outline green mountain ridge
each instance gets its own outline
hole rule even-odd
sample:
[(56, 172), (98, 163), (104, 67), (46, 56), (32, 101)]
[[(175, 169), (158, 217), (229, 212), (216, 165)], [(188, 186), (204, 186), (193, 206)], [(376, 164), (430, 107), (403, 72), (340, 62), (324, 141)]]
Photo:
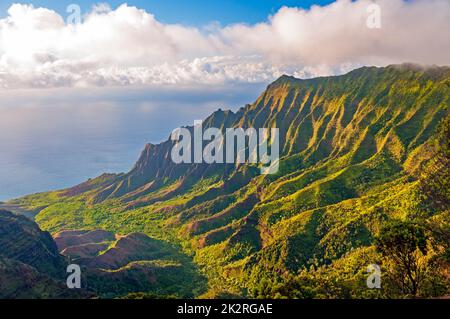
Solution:
[[(157, 239), (169, 242), (191, 258), (208, 278), (209, 290), (203, 297), (217, 297), (223, 294), (255, 298), (260, 293), (262, 282), (283, 283), (292, 275), (325, 267), (339, 273), (360, 288), (365, 284), (364, 272), (368, 264), (377, 262), (377, 256), (373, 249), (374, 239), (385, 222), (392, 219), (408, 219), (416, 217), (438, 218), (449, 211), (431, 208), (419, 194), (418, 174), (433, 155), (429, 146), (440, 122), (449, 116), (450, 94), (450, 67), (422, 67), (411, 65), (396, 65), (383, 68), (364, 67), (343, 75), (302, 80), (284, 75), (271, 84), (254, 103), (235, 112), (218, 110), (204, 121), (203, 128), (254, 127), (278, 127), (280, 131), (280, 171), (272, 175), (260, 175), (258, 165), (204, 164), (175, 164), (169, 159), (173, 142), (169, 140), (156, 145), (148, 143), (132, 170), (124, 174), (106, 174), (66, 190), (32, 195), (7, 203), (30, 211), (39, 210), (36, 220), (42, 228), (53, 233), (67, 229), (103, 229), (120, 234), (142, 232)], [(354, 291), (348, 291), (343, 296), (355, 297)], [(344, 259), (349, 266), (345, 270)]]

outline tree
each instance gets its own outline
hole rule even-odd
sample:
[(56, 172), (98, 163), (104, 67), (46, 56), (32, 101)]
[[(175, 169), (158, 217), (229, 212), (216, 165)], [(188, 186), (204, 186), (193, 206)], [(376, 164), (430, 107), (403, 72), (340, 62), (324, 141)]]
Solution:
[(402, 295), (406, 296), (417, 297), (424, 280), (427, 266), (426, 263), (427, 242), (424, 227), (412, 221), (403, 221), (395, 220), (389, 222), (381, 229), (380, 233), (375, 242), (377, 250), (382, 255), (383, 265), (383, 270), (399, 289)]

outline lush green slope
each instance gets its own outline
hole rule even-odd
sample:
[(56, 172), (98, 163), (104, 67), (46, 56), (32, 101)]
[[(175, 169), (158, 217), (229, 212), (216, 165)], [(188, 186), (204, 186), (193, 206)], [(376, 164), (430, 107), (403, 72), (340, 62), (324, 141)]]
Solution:
[[(431, 218), (448, 214), (448, 207), (434, 207), (421, 196), (418, 173), (432, 155), (430, 146), (438, 124), (449, 114), (450, 94), (450, 67), (421, 68), (410, 64), (383, 68), (365, 67), (341, 76), (302, 80), (284, 76), (272, 83), (256, 102), (237, 111), (217, 111), (205, 120), (204, 127), (278, 127), (280, 131), (281, 160), (278, 174), (261, 176), (257, 165), (175, 164), (170, 160), (171, 141), (146, 146), (134, 168), (126, 174), (104, 175), (68, 190), (28, 196), (10, 203), (29, 210), (41, 209), (35, 219), (44, 229), (54, 232), (64, 229), (101, 228), (122, 234), (141, 232), (177, 245), (200, 266), (209, 279), (210, 291), (206, 296), (217, 296), (223, 293), (250, 297), (261, 295), (261, 282), (284, 282), (291, 276), (306, 271), (313, 276), (317, 267), (328, 267), (343, 274), (347, 270), (346, 281), (353, 280), (350, 290), (360, 287), (365, 264), (378, 257), (371, 247), (382, 225), (389, 219)], [(335, 296), (367, 296), (354, 291)], [(352, 261), (353, 269), (344, 269), (343, 260)], [(330, 297), (317, 292), (314, 296)]]

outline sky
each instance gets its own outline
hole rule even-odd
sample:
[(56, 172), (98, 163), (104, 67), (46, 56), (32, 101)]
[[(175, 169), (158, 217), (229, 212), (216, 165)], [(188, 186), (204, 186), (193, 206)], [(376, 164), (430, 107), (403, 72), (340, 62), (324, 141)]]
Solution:
[(11, 4), (0, 22), (0, 86), (7, 89), (28, 88), (159, 85), (216, 85), (228, 83), (268, 83), (284, 73), (304, 78), (340, 74), (364, 65), (382, 66), (395, 63), (450, 64), (450, 42), (448, 34), (450, 27), (450, 0), (340, 0), (327, 4), (315, 4), (305, 1), (301, 7), (288, 2), (283, 6), (276, 1), (247, 1), (242, 11), (237, 1), (222, 2), (218, 1), (196, 2), (187, 8), (177, 8), (177, 4), (185, 6), (188, 1), (146, 2), (149, 4), (85, 3), (79, 19), (50, 3)]
[[(218, 22), (223, 25), (246, 22), (250, 24), (265, 21), (270, 14), (273, 14), (283, 6), (298, 7), (309, 8), (313, 4), (322, 5), (333, 2), (330, 0), (289, 0), (285, 1), (277, 0), (188, 0), (130, 0), (128, 1), (118, 0), (106, 1), (112, 8), (116, 8), (124, 2), (153, 13), (158, 20), (165, 23), (177, 23), (194, 26), (202, 26), (214, 21)], [(14, 3), (32, 4), (37, 7), (41, 6), (52, 9), (61, 14), (65, 14), (68, 5), (75, 3), (79, 5), (83, 12), (91, 11), (92, 6), (103, 1), (75, 0), (65, 0), (19, 1), (1, 1), (0, 8), (0, 17), (6, 16), (8, 8)]]
[[(450, 65), (450, 0), (359, 0), (315, 1), (239, 0), (181, 1), (113, 1), (98, 3), (87, 1), (2, 1), (0, 5), (0, 200), (35, 192), (68, 187), (105, 172), (123, 172), (130, 168), (146, 142), (157, 143), (168, 137), (173, 129), (181, 125), (192, 125), (195, 119), (202, 119), (218, 108), (234, 110), (254, 101), (268, 84), (283, 74), (304, 78), (342, 74), (359, 67), (369, 65), (381, 66), (409, 62), (427, 65)], [(68, 3), (78, 3), (81, 8), (80, 22), (72, 19), (65, 9)]]

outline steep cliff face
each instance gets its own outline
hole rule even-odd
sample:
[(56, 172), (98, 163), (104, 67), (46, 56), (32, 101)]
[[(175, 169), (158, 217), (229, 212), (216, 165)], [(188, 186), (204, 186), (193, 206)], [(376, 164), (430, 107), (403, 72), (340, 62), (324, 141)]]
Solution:
[[(169, 139), (157, 145), (151, 144), (145, 145), (144, 149), (132, 170), (103, 187), (97, 189), (95, 196), (93, 196), (93, 202), (98, 203), (107, 199), (116, 198), (124, 196), (125, 201), (130, 202), (142, 196), (150, 193), (167, 184), (168, 180), (172, 182), (180, 179), (180, 183), (175, 191), (174, 189), (170, 196), (177, 195), (187, 190), (196, 180), (213, 175), (219, 174), (223, 176), (227, 176), (234, 171), (234, 165), (200, 164), (195, 164), (192, 159), (192, 164), (177, 164), (172, 161), (171, 156), (171, 151), (175, 143)], [(215, 112), (203, 122), (203, 131), (211, 127), (222, 128), (234, 127), (239, 115), (232, 112), (219, 110)], [(194, 144), (194, 135), (192, 126), (185, 127), (191, 132), (191, 143)]]

